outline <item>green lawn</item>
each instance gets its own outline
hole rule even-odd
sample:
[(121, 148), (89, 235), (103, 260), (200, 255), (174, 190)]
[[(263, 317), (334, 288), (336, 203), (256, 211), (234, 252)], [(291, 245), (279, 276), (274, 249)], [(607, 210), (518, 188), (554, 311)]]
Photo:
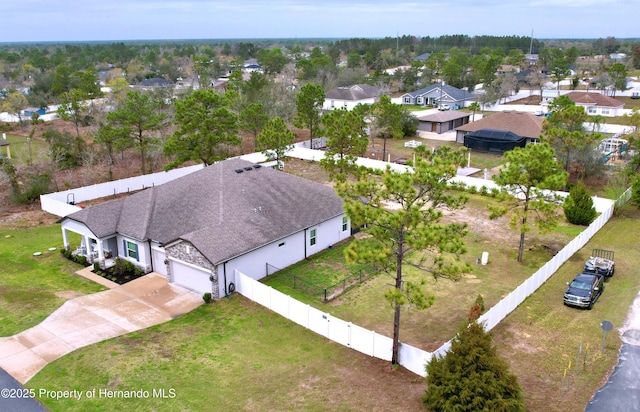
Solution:
[[(239, 296), (203, 306), (171, 322), (83, 348), (50, 364), (27, 384), (28, 388), (55, 390), (99, 390), (150, 391), (147, 399), (110, 399), (56, 400), (45, 396), (40, 399), (53, 411), (116, 410), (291, 410), (325, 411), (393, 410), (404, 411), (423, 410), (420, 401), (425, 381), (401, 368), (393, 371), (388, 364), (335, 344)], [(605, 355), (599, 354), (602, 333), (598, 325), (605, 318), (619, 327), (640, 285), (634, 269), (640, 262), (635, 234), (640, 230), (640, 213), (629, 208), (625, 214), (612, 220), (592, 241), (494, 330), (494, 342), (523, 386), (528, 411), (563, 411), (578, 405), (580, 410), (615, 363), (620, 340), (616, 333), (609, 333)], [(402, 317), (401, 340), (432, 350), (451, 337), (479, 292), (483, 294), (487, 307), (492, 306), (552, 255), (546, 244), (562, 245), (576, 232), (576, 227), (564, 226), (544, 239), (529, 234), (524, 264), (515, 264), (516, 244), (492, 241), (481, 216), (469, 222), (480, 222), (478, 231), (471, 223), (466, 241), (474, 271), (460, 281), (430, 281), (427, 288), (438, 296), (433, 307), (424, 311), (405, 310)], [(64, 296), (95, 291), (101, 287), (69, 275), (78, 266), (62, 259), (57, 250), (50, 253), (47, 247), (61, 247), (60, 228), (56, 225), (16, 231), (0, 230), (0, 261), (10, 269), (0, 280), (2, 329), (6, 336), (34, 325), (64, 301)], [(391, 307), (381, 298), (390, 280), (381, 275), (327, 305), (309, 302), (340, 317), (389, 336), (392, 326)], [(616, 252), (616, 274), (607, 284), (605, 291), (591, 312), (562, 306), (563, 284), (580, 270), (592, 248), (610, 248)], [(580, 369), (568, 392), (560, 388), (563, 371), (576, 356), (580, 341), (589, 346), (586, 368)], [(314, 261), (316, 267), (336, 267), (341, 251), (338, 247), (319, 256), (327, 261), (326, 266)], [(479, 210), (487, 199), (471, 195), (470, 210)], [(475, 259), (484, 251), (490, 251), (489, 266), (475, 264)], [(168, 398), (153, 397), (162, 389)], [(43, 251), (43, 256), (32, 256), (35, 251)], [(37, 283), (27, 283), (32, 278), (39, 279)], [(408, 277), (419, 275), (407, 270)]]
[[(486, 205), (490, 198), (472, 195), (466, 210), (468, 215), (477, 217), (470, 222), (465, 242), (468, 252), (463, 258), (471, 265), (472, 271), (457, 282), (443, 279), (436, 280), (428, 274), (406, 264), (403, 269), (406, 280), (426, 279), (425, 290), (437, 297), (433, 306), (423, 311), (408, 308), (403, 311), (401, 321), (401, 341), (426, 350), (434, 350), (453, 336), (461, 322), (467, 318), (468, 311), (479, 294), (483, 296), (486, 306), (491, 307), (520, 284), (553, 256), (554, 252), (570, 241), (580, 229), (570, 225), (562, 225), (554, 232), (544, 236), (528, 234), (524, 264), (515, 264), (518, 244), (498, 241), (490, 231)], [(264, 280), (264, 283), (332, 315), (387, 336), (392, 336), (393, 324), (393, 309), (384, 299), (384, 293), (393, 283), (391, 276), (381, 274), (356, 287), (327, 304), (320, 303), (316, 297), (307, 295), (290, 287), (288, 275), (292, 271), (316, 280), (322, 277), (322, 272), (316, 268), (332, 267), (337, 271), (347, 273), (351, 270), (344, 265), (340, 266), (340, 261), (344, 262), (343, 244)], [(484, 251), (489, 251), (491, 264), (484, 266), (476, 263)]]
[(28, 165), (29, 151), (31, 151), (31, 158), (33, 163), (40, 163), (48, 160), (48, 144), (42, 140), (32, 139), (29, 143), (25, 137), (16, 135), (6, 134), (7, 140), (10, 144), (11, 158), (17, 166)]
[[(528, 411), (554, 411), (583, 410), (593, 393), (604, 383), (603, 377), (610, 372), (616, 362), (621, 340), (616, 330), (608, 334), (604, 354), (600, 352), (604, 333), (599, 326), (601, 321), (610, 320), (616, 329), (621, 326), (633, 300), (640, 289), (640, 277), (637, 270), (640, 260), (637, 235), (640, 231), (640, 213), (627, 205), (623, 216), (614, 218), (601, 229), (584, 248), (567, 262), (540, 288), (494, 329), (494, 341), (498, 346), (500, 355), (508, 359), (511, 369), (517, 376), (524, 391)], [(615, 252), (616, 274), (606, 282), (604, 291), (592, 310), (582, 310), (563, 306), (562, 296), (568, 282), (578, 273), (593, 248), (609, 249)], [(570, 389), (562, 389), (562, 376), (571, 361), (574, 374), (581, 341), (584, 348), (588, 348), (585, 364), (583, 359), (573, 376)]]
[[(63, 247), (60, 225), (52, 225), (18, 230), (0, 229), (0, 260), (2, 268), (0, 279), (0, 336), (10, 336), (38, 324), (70, 297), (96, 292), (105, 288), (87, 280), (72, 275), (82, 267), (60, 256), (59, 250)], [(42, 252), (41, 256), (33, 256), (37, 252)], [(69, 239), (76, 243), (80, 242), (75, 239)], [(49, 251), (54, 246), (56, 251)]]
[[(83, 400), (39, 398), (52, 411), (204, 411), (209, 410), (232, 411), (423, 411), (419, 398), (424, 390), (424, 380), (403, 369), (392, 370), (386, 362), (369, 357), (334, 343), (283, 318), (238, 295), (199, 308), (171, 322), (80, 349), (50, 364), (27, 384), (28, 388), (54, 390), (77, 390), (85, 392), (96, 389), (96, 399)], [(148, 390), (150, 396), (145, 399), (111, 399), (97, 397), (101, 390), (120, 391)], [(152, 396), (154, 390), (164, 389), (167, 396), (173, 393), (176, 397), (164, 399)]]
[[(148, 399), (106, 399), (58, 400), (42, 397), (44, 404), (53, 411), (115, 410), (273, 410), (338, 411), (383, 410), (414, 411), (423, 410), (419, 398), (424, 389), (424, 380), (402, 369), (392, 371), (385, 362), (370, 358), (331, 342), (239, 296), (235, 296), (200, 308), (171, 322), (80, 349), (50, 364), (27, 384), (29, 388), (53, 390), (105, 391), (149, 391)], [(528, 411), (562, 411), (582, 407), (615, 363), (620, 340), (615, 333), (609, 334), (605, 355), (599, 355), (602, 334), (597, 325), (605, 318), (619, 326), (640, 286), (640, 280), (633, 269), (640, 261), (640, 252), (633, 245), (635, 233), (640, 229), (639, 216), (615, 218), (586, 246), (494, 330), (494, 342), (523, 387)], [(474, 265), (474, 276), (457, 283), (441, 281), (435, 287), (437, 294), (448, 293), (450, 286), (456, 292), (435, 300), (464, 317), (475, 297), (474, 287), (490, 286), (486, 300), (488, 307), (512, 288), (505, 284), (519, 283), (531, 268), (514, 263), (515, 252), (508, 252), (503, 257), (492, 255), (488, 266)], [(561, 305), (564, 285), (581, 267), (592, 248), (606, 246), (616, 251), (617, 273), (607, 284), (605, 292), (591, 311), (573, 309)], [(435, 307), (422, 312), (403, 312), (402, 339), (407, 341), (409, 329), (416, 328), (425, 339), (432, 341), (438, 332), (447, 340), (445, 329), (455, 329), (458, 321), (448, 321), (452, 316)], [(368, 283), (345, 299), (343, 312), (374, 309), (368, 318), (388, 309), (381, 299), (383, 283)], [(560, 389), (562, 373), (576, 354), (580, 339), (589, 347), (586, 370), (580, 370), (569, 392)], [(468, 239), (471, 257), (488, 245)], [(526, 257), (537, 264), (544, 259), (541, 252), (527, 251)], [(153, 389), (162, 390), (174, 398), (162, 399), (153, 396)], [(383, 323), (391, 328), (391, 316)], [(496, 273), (495, 266), (503, 267)]]

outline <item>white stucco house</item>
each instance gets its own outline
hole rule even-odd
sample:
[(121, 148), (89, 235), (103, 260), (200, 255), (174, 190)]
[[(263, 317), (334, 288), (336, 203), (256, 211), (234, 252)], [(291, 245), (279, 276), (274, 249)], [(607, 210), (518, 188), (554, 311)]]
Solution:
[(359, 104), (366, 104), (370, 105), (376, 103), (381, 95), (381, 91), (376, 87), (365, 84), (357, 84), (355, 85), (340, 87), (327, 91), (325, 95), (325, 100), (323, 104), (323, 110), (327, 110), (342, 109), (351, 110)]
[(60, 219), (65, 248), (71, 249), (68, 232), (74, 232), (83, 236), (79, 250), (91, 261), (98, 261), (107, 266), (116, 257), (130, 261), (148, 272), (154, 271), (167, 276), (169, 281), (201, 293), (210, 292), (216, 300), (235, 290), (234, 268), (258, 280), (267, 275), (267, 264), (280, 268), (286, 267), (320, 251), (350, 236), (351, 228), (342, 208), (343, 202), (336, 194), (333, 188), (234, 157), (167, 183), (146, 189), (123, 198), (88, 207)]
[(573, 91), (565, 95), (579, 106), (583, 107), (589, 116), (600, 115), (606, 117), (614, 117), (623, 115), (624, 103), (612, 97), (596, 92), (587, 92)]

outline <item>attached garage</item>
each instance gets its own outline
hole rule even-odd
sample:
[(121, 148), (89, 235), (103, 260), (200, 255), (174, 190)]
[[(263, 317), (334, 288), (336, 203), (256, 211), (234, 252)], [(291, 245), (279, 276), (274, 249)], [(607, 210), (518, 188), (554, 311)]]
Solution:
[(194, 291), (201, 293), (212, 292), (211, 272), (205, 269), (187, 263), (174, 260), (170, 260), (171, 272), (174, 283)]
[(164, 251), (156, 248), (152, 248), (152, 254), (153, 270), (158, 273), (163, 274), (161, 275), (167, 276), (167, 268), (165, 263), (166, 256)]

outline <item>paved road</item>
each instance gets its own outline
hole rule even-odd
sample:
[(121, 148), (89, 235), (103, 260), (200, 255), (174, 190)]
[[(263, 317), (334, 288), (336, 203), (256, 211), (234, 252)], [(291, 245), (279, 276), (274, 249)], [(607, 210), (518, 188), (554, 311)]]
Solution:
[(23, 386), (9, 374), (4, 369), (0, 368), (0, 390), (2, 394), (0, 397), (0, 410), (3, 412), (46, 412), (47, 410), (35, 399), (21, 396), (26, 394)]
[(619, 356), (619, 361), (606, 384), (596, 392), (593, 398), (587, 405), (585, 412), (608, 412), (612, 411), (623, 412), (640, 412), (640, 294), (638, 294), (631, 308), (624, 325), (621, 329), (623, 344)]

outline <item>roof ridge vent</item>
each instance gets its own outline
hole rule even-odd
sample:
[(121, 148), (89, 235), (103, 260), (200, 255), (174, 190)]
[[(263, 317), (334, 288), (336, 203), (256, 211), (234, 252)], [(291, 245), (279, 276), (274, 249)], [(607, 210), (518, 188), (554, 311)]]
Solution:
[(248, 167), (244, 167), (245, 172), (246, 171), (248, 171), (252, 170), (252, 167), (251, 166), (246, 166)]
[(238, 173), (238, 174), (243, 172), (243, 169), (235, 169), (235, 172)]

